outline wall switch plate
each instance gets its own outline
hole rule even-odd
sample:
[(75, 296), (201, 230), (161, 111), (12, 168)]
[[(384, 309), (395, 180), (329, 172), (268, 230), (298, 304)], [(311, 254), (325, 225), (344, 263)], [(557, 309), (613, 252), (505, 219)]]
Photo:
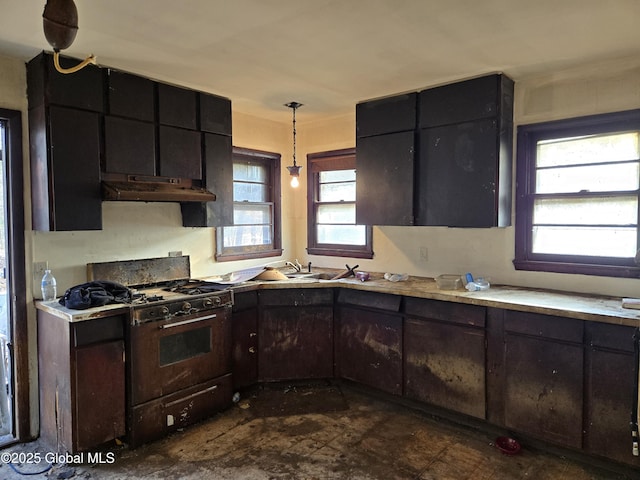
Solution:
[(423, 246), (422, 245), (419, 249), (419, 255), (420, 261), (424, 262), (428, 262), (428, 251), (427, 247)]

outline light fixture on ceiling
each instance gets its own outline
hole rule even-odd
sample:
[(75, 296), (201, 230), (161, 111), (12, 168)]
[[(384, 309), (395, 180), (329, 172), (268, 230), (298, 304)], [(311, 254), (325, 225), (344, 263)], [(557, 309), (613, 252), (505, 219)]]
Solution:
[(302, 167), (296, 164), (296, 111), (299, 107), (303, 106), (303, 104), (293, 101), (284, 105), (292, 109), (293, 113), (293, 166), (288, 166), (287, 168), (291, 177), (291, 186), (295, 188), (299, 186), (299, 177), (300, 171)]
[(47, 0), (42, 17), (43, 17), (43, 28), (45, 36), (49, 44), (53, 47), (54, 53), (54, 64), (57, 71), (64, 74), (74, 73), (83, 68), (87, 65), (96, 63), (95, 57), (91, 55), (77, 66), (66, 69), (61, 67), (59, 61), (59, 52), (71, 46), (76, 36), (78, 28), (78, 14), (76, 6), (73, 0)]

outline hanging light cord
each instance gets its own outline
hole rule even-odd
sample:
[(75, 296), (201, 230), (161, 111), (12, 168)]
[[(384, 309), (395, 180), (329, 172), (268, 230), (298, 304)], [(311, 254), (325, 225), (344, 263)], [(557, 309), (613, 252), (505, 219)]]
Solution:
[(293, 114), (293, 165), (295, 168), (296, 164), (296, 112), (297, 106), (292, 106)]
[[(54, 65), (57, 71), (63, 74), (71, 74), (76, 72), (80, 70), (86, 66), (90, 64), (96, 64), (96, 59), (94, 55), (91, 55), (79, 64), (73, 67), (69, 68), (62, 68), (59, 62), (59, 51), (54, 50)], [(295, 109), (294, 114), (295, 116)]]

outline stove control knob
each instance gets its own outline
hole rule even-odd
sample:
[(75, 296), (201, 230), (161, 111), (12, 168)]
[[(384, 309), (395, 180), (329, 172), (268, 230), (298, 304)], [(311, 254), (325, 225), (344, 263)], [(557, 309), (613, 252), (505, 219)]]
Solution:
[(216, 305), (220, 305), (221, 303), (221, 299), (220, 297), (216, 297), (214, 298), (214, 302)]
[(205, 298), (203, 301), (203, 306), (206, 308), (211, 307), (213, 306), (213, 302), (211, 298)]
[(182, 306), (182, 311), (186, 312), (190, 312), (192, 307), (190, 303), (188, 302), (184, 302)]
[(169, 308), (166, 306), (165, 306), (161, 308), (161, 312), (162, 316), (168, 316), (170, 312)]

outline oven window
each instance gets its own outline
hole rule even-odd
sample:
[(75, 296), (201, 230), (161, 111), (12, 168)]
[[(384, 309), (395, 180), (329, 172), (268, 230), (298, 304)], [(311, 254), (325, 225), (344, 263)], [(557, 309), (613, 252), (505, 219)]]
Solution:
[(160, 339), (159, 349), (160, 367), (183, 361), (204, 354), (211, 352), (211, 327), (203, 327), (205, 328), (193, 329), (184, 332), (162, 337)]

